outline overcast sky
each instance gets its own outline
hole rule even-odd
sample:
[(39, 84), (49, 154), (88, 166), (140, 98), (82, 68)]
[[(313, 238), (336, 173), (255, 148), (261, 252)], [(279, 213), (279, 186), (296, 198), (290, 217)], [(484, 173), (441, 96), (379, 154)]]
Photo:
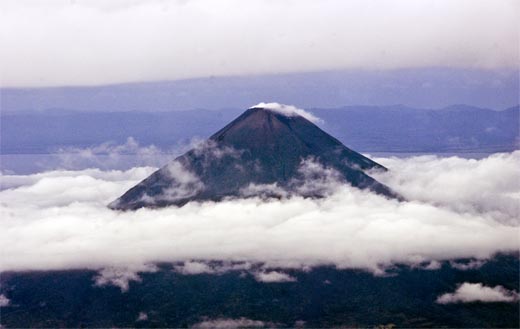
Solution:
[(2, 86), (90, 85), (137, 81), (169, 80), (198, 77), (356, 68), (379, 69), (421, 67), (513, 68), (518, 66), (519, 44), (520, 1), (512, 0), (367, 0), (352, 1), (334, 0), (315, 1), (303, 0), (223, 0), (155, 1), (41, 0), (35, 1), (3, 0), (0, 4), (0, 27), (1, 43), (0, 58)]

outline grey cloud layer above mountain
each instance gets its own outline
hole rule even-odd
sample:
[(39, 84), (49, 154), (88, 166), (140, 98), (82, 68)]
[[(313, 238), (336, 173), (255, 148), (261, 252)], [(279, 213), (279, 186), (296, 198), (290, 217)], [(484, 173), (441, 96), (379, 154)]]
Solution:
[(208, 0), (174, 1), (31, 1), (2, 1), (0, 30), (17, 32), (3, 34), (0, 61), (3, 65), (2, 86), (91, 85), (135, 81), (152, 81), (214, 76), (313, 71), (347, 68), (374, 69), (432, 67), (466, 67), (479, 68), (518, 67), (518, 22), (519, 2), (512, 0), (490, 1), (481, 0), (399, 1), (330, 0), (324, 1), (253, 1), (228, 0), (216, 2)]

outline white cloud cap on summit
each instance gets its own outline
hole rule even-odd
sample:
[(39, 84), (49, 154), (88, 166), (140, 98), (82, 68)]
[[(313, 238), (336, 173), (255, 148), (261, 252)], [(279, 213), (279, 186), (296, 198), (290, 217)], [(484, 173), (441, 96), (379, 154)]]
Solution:
[(266, 103), (262, 102), (258, 104), (250, 107), (251, 108), (261, 108), (275, 112), (289, 117), (296, 116), (301, 116), (310, 121), (314, 123), (322, 122), (322, 120), (311, 113), (302, 109), (296, 107), (292, 105), (287, 105), (274, 102)]

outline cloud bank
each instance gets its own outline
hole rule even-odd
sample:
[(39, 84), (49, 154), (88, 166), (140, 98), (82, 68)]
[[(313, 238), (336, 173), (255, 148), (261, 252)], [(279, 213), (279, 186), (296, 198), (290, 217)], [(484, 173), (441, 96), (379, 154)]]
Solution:
[(483, 302), (487, 303), (492, 302), (515, 302), (519, 300), (519, 296), (518, 292), (508, 290), (501, 286), (489, 287), (485, 286), (481, 283), (471, 283), (465, 282), (458, 287), (454, 293), (447, 293), (442, 295), (437, 298), (437, 303), (443, 304), (458, 303)]
[(2, 66), (2, 86), (90, 85), (136, 81), (144, 81), (247, 74), (312, 71), (355, 68), (366, 69), (433, 67), (462, 67), (481, 68), (518, 67), (520, 3), (514, 0), (489, 1), (485, 0), (400, 0), (353, 1), (331, 0), (322, 1), (302, 0), (298, 1), (228, 0), (216, 2), (208, 0), (169, 1), (77, 0), (72, 2), (55, 0), (5, 0), (0, 4), (2, 40), (0, 59)]
[(375, 172), (371, 175), (381, 182), (392, 187), (394, 191), (411, 200), (416, 200), (451, 209), (459, 213), (485, 214), (496, 220), (517, 225), (520, 212), (520, 170), (518, 170), (520, 161), (520, 151), (509, 154), (496, 154), (480, 160), (451, 157), (424, 156), (414, 157), (412, 161), (403, 161), (397, 158), (375, 158), (374, 160), (392, 170), (387, 172)]
[[(125, 171), (103, 171), (96, 169), (77, 171), (53, 171), (24, 176), (1, 175), (3, 188), (0, 192), (0, 271), (87, 268), (101, 270), (98, 284), (117, 284), (124, 290), (124, 281), (137, 279), (129, 274), (121, 274), (121, 268), (134, 273), (151, 270), (154, 262), (171, 262), (184, 264), (177, 270), (183, 273), (217, 273), (239, 267), (252, 273), (265, 272), (266, 277), (274, 277), (272, 270), (284, 274), (283, 269), (330, 265), (340, 268), (364, 269), (380, 275), (397, 263), (415, 266), (464, 258), (483, 261), (498, 252), (519, 251), (520, 218), (518, 210), (520, 183), (517, 170), (520, 164), (520, 151), (509, 154), (497, 154), (481, 160), (455, 158), (415, 157), (404, 159), (377, 159), (392, 169), (385, 177), (390, 186), (406, 196), (408, 201), (400, 202), (346, 186), (339, 187), (326, 198), (316, 200), (300, 197), (265, 200), (256, 198), (232, 200), (216, 203), (190, 203), (181, 208), (141, 209), (131, 212), (112, 211), (106, 207), (107, 203), (150, 174), (156, 168), (135, 168)], [(225, 261), (228, 269), (200, 264), (209, 261)], [(248, 269), (251, 263), (261, 264), (261, 268)], [(443, 197), (442, 189), (454, 198)], [(474, 191), (485, 186), (481, 194)], [(415, 188), (423, 183), (424, 189)], [(466, 176), (475, 179), (465, 181)]]

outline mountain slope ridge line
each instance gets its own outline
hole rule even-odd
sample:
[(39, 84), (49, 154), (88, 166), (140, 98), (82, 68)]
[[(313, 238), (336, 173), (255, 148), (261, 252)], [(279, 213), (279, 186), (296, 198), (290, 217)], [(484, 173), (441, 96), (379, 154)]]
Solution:
[(387, 170), (385, 167), (348, 148), (304, 117), (298, 114), (290, 115), (269, 109), (258, 107), (252, 107), (215, 133), (205, 142), (175, 159), (173, 162), (163, 167), (135, 186), (109, 205), (112, 209), (127, 210), (149, 207), (181, 206), (191, 201), (218, 201), (230, 198), (253, 197), (279, 198), (295, 195), (307, 197), (324, 197), (330, 194), (332, 189), (339, 184), (349, 184), (355, 187), (369, 190), (387, 197), (401, 199), (396, 193), (367, 174), (367, 170)]

